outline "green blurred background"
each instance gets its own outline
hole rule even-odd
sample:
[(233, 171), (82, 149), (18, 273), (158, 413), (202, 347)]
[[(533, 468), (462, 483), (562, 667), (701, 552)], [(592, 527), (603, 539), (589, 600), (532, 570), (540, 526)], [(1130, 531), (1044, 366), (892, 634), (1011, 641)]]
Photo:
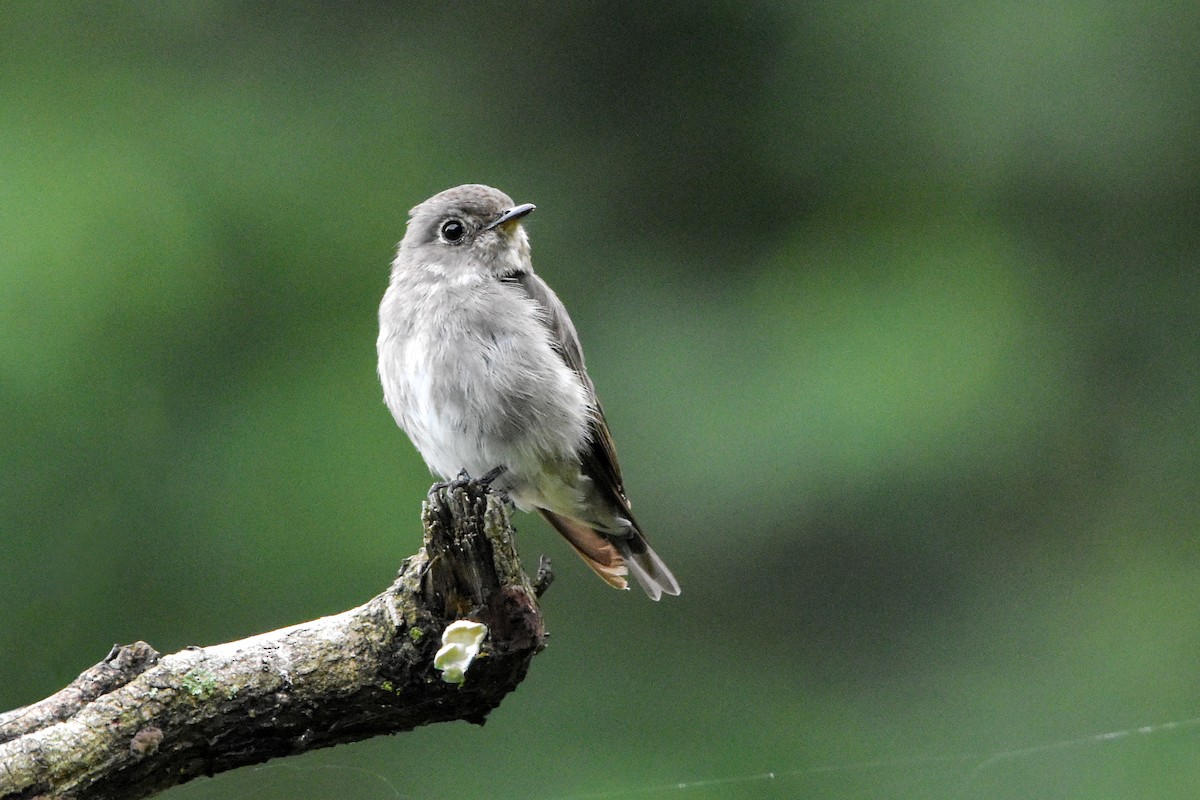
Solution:
[(1200, 787), (1200, 724), (1105, 740), (1094, 734), (1200, 717), (1200, 401), (1200, 6), (1174, 3), (514, 3), (498, 4), (4, 3), (0, 26), (0, 708), (18, 707), (58, 689), (118, 642), (146, 639), (161, 651), (228, 640), (349, 608), (382, 589), (419, 542), (418, 507), (431, 476), (383, 406), (375, 372), (376, 309), (409, 207), (452, 184), (484, 181), (540, 208), (528, 222), (537, 268), (571, 308), (610, 419), (639, 516), (685, 589), (660, 605), (603, 587), (539, 520), (518, 517), (522, 552), (554, 556), (560, 577), (544, 600), (552, 644), (484, 728), (449, 724), (201, 780), (167, 793), (170, 798), (801, 798), (1193, 798)]

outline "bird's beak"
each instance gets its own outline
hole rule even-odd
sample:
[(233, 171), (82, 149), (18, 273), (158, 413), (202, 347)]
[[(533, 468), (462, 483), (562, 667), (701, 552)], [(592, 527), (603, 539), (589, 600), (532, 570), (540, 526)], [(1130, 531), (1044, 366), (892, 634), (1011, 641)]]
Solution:
[(536, 206), (533, 204), (525, 203), (514, 207), (503, 212), (494, 220), (483, 229), (487, 231), (495, 228), (520, 219), (535, 210)]

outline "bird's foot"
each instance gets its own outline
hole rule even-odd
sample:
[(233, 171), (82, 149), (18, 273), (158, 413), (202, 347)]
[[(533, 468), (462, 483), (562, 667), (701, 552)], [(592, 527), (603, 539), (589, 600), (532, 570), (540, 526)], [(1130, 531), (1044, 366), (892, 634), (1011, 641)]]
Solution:
[(452, 490), (461, 489), (465, 487), (472, 482), (472, 478), (466, 470), (462, 469), (453, 480), (448, 483), (448, 488)]
[(462, 469), (454, 479), (435, 482), (430, 488), (428, 494), (433, 495), (446, 491), (451, 491), (463, 488), (472, 481), (466, 469)]
[(489, 489), (494, 481), (507, 471), (506, 465), (500, 465), (490, 470), (475, 482), (485, 489)]
[(498, 478), (508, 471), (506, 465), (499, 465), (489, 471), (475, 482), (485, 492), (491, 492), (497, 495), (503, 503), (511, 508), (513, 505), (512, 500), (507, 489), (503, 488), (496, 489), (492, 485)]
[(493, 482), (508, 469), (505, 465), (499, 465), (477, 479), (473, 479), (466, 469), (461, 469), (455, 478), (451, 480), (437, 482), (431, 486), (430, 493), (435, 493), (445, 490), (453, 491), (465, 488), (472, 483), (485, 491), (490, 490)]

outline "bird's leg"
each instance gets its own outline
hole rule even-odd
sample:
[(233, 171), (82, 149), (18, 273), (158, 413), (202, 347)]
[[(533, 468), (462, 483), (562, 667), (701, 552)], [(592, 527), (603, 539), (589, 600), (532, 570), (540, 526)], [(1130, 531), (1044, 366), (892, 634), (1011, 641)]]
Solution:
[(496, 493), (500, 498), (503, 503), (511, 508), (513, 504), (511, 498), (507, 489), (503, 489), (493, 490), (492, 483), (503, 474), (508, 471), (506, 465), (499, 465), (491, 470), (475, 481), (476, 485), (486, 492), (490, 491)]
[(463, 468), (454, 479), (435, 482), (430, 488), (429, 493), (434, 494), (443, 490), (463, 488), (471, 479), (467, 471)]
[(469, 484), (474, 484), (484, 491), (490, 490), (492, 482), (508, 470), (506, 466), (501, 465), (494, 468), (478, 479), (473, 479), (465, 468), (460, 470), (455, 479), (434, 483), (430, 490), (430, 494), (445, 490), (456, 490), (465, 488)]
[(491, 483), (508, 470), (505, 465), (499, 465), (489, 471), (477, 480), (476, 483), (485, 489), (490, 488)]
[(473, 480), (465, 468), (460, 470), (460, 471), (454, 479), (448, 482), (447, 487), (452, 490), (465, 488), (467, 484), (471, 483)]

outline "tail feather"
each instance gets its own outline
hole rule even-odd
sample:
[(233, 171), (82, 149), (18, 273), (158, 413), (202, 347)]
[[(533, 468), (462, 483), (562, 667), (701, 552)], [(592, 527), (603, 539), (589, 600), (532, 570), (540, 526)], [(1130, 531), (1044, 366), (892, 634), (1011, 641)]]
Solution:
[(538, 509), (542, 515), (567, 541), (586, 564), (602, 579), (611, 586), (618, 589), (627, 589), (628, 585), (625, 577), (629, 571), (621, 552), (614, 543), (585, 524), (544, 509)]
[(680, 587), (674, 575), (648, 543), (643, 535), (635, 529), (629, 537), (606, 536), (584, 523), (544, 509), (538, 509), (545, 519), (562, 534), (586, 564), (611, 586), (620, 589), (629, 588), (625, 575), (632, 575), (648, 596), (657, 602), (663, 594), (680, 595)]
[(678, 596), (681, 590), (676, 578), (658, 555), (649, 545), (641, 533), (635, 531), (632, 537), (615, 542), (626, 562), (630, 573), (652, 600), (658, 601), (663, 594)]

